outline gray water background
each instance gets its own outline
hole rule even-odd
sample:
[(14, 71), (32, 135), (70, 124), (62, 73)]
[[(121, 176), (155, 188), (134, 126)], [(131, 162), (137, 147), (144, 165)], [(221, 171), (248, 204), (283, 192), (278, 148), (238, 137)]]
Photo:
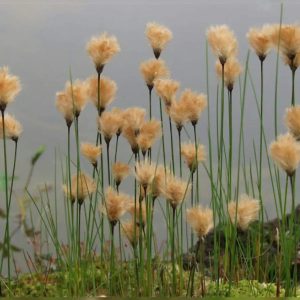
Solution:
[[(0, 66), (9, 66), (12, 73), (20, 77), (22, 84), (22, 91), (13, 104), (9, 105), (7, 111), (13, 114), (23, 124), (24, 132), (19, 143), (19, 152), (17, 164), (17, 177), (13, 209), (13, 216), (18, 213), (17, 199), (22, 196), (22, 190), (28, 169), (31, 156), (39, 145), (44, 144), (47, 150), (37, 165), (30, 187), (34, 194), (37, 185), (53, 184), (55, 159), (54, 154), (55, 150), (63, 156), (66, 150), (66, 127), (62, 116), (57, 112), (54, 104), (56, 91), (62, 90), (71, 70), (73, 79), (84, 79), (95, 74), (94, 68), (84, 48), (90, 37), (106, 31), (118, 38), (122, 51), (105, 67), (104, 75), (114, 79), (118, 85), (117, 97), (111, 107), (148, 106), (147, 91), (139, 71), (139, 63), (154, 56), (144, 34), (146, 22), (156, 21), (165, 25), (172, 30), (174, 37), (162, 55), (170, 70), (172, 78), (181, 82), (182, 89), (187, 88), (206, 93), (205, 46), (205, 31), (210, 25), (227, 23), (234, 31), (239, 41), (239, 58), (243, 65), (249, 48), (245, 35), (249, 28), (267, 23), (278, 23), (280, 14), (280, 1), (272, 0), (236, 0), (190, 1), (166, 0), (156, 1), (135, 0), (117, 1), (18, 1), (0, 1)], [(265, 127), (268, 144), (274, 139), (273, 113), (276, 55), (273, 51), (265, 61)], [(254, 160), (253, 141), (258, 142), (259, 120), (252, 89), (248, 83), (246, 98), (245, 114), (245, 152), (248, 160)], [(290, 102), (291, 77), (289, 68), (280, 61), (278, 100), (279, 132), (286, 132), (283, 123), (283, 112)], [(95, 141), (96, 113), (93, 105), (88, 105), (80, 117), (80, 137), (82, 141)], [(212, 127), (215, 131), (215, 108), (217, 80), (214, 70), (215, 59), (210, 52), (209, 63), (210, 99), (212, 107)], [(283, 23), (294, 23), (299, 21), (300, 2), (296, 0), (284, 1)], [(264, 175), (264, 188), (266, 211), (270, 217), (275, 217), (275, 210), (267, 167), (265, 164)], [(240, 92), (237, 84), (234, 90), (234, 136), (236, 147), (239, 131), (239, 98)], [(203, 169), (200, 169), (200, 183), (201, 203), (209, 203), (210, 193), (207, 175)], [(251, 52), (249, 68), (259, 95), (259, 63), (257, 57)], [(207, 117), (205, 112), (198, 125), (198, 134), (202, 143), (208, 146), (207, 133)], [(164, 222), (161, 213), (157, 212), (155, 227), (160, 245), (165, 237)], [(130, 158), (131, 150), (122, 138), (119, 153), (120, 160), (126, 161)], [(14, 238), (14, 243), (26, 249), (31, 248), (21, 230)], [(128, 179), (122, 186), (122, 190), (132, 194), (132, 179)], [(59, 227), (64, 240), (64, 214), (59, 213)], [(159, 118), (158, 103), (155, 96), (153, 102), (153, 115)], [(63, 208), (59, 177), (58, 192), (59, 202), (59, 212)], [(299, 77), (296, 75), (296, 103), (299, 103)], [(89, 165), (82, 159), (83, 169), (90, 172)], [(0, 207), (4, 209), (4, 193), (0, 193), (1, 198)], [(0, 170), (3, 171), (3, 158), (1, 154), (0, 159)], [(0, 232), (2, 237), (4, 223), (0, 222)], [(237, 158), (237, 147), (234, 152), (235, 166)], [(60, 174), (60, 163), (57, 162), (58, 174)], [(75, 147), (73, 143), (73, 157), (75, 157)], [(10, 144), (10, 160), (13, 149)], [(23, 265), (21, 256), (17, 262)], [(184, 136), (183, 141), (189, 141), (188, 137)], [(171, 152), (167, 147), (168, 158)], [(36, 226), (40, 222), (37, 217)], [(12, 217), (13, 225), (16, 220)], [(176, 160), (178, 156), (176, 147)]]

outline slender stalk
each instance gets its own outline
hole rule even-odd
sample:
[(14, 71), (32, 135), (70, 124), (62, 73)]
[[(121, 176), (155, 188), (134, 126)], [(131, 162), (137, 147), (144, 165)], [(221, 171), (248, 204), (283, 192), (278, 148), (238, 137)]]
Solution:
[(199, 239), (196, 245), (195, 254), (195, 260), (193, 262), (192, 268), (191, 268), (189, 276), (187, 292), (187, 297), (189, 294), (189, 290), (190, 292), (190, 296), (191, 298), (194, 294), (194, 279), (195, 271), (197, 263), (197, 260), (199, 252), (200, 245), (200, 241)]
[[(295, 191), (296, 173), (295, 173), (291, 176), (289, 176), (292, 199), (292, 209), (291, 213), (290, 230), (291, 234), (294, 238), (293, 242), (292, 257), (293, 261), (297, 256), (298, 248), (298, 232), (296, 222), (296, 216), (295, 195)], [(293, 275), (294, 291), (294, 295), (296, 298), (297, 284), (297, 263), (294, 263)], [(292, 260), (291, 263), (292, 265)]]
[[(224, 129), (224, 63), (222, 63), (222, 78), (221, 97), (221, 115), (220, 132), (219, 141), (218, 160), (218, 174), (219, 188), (219, 192), (220, 202), (222, 202), (223, 195), (222, 186), (223, 163), (223, 153), (224, 141), (223, 137)], [(228, 201), (228, 199), (225, 200)]]
[(109, 149), (110, 141), (106, 141), (107, 151), (107, 164), (108, 176), (107, 174), (108, 178), (108, 185), (112, 184), (111, 183), (110, 168), (110, 160)]
[(140, 281), (142, 285), (143, 283), (144, 279), (144, 251), (143, 246), (144, 248), (143, 241), (143, 234), (144, 226), (142, 216), (142, 199), (140, 196), (139, 201), (139, 239), (139, 247), (140, 265)]
[[(68, 174), (67, 178), (68, 182), (68, 190), (67, 201), (71, 202), (72, 181), (71, 180), (71, 159), (70, 140), (70, 132), (71, 124), (67, 124), (67, 142), (68, 152), (67, 154)], [(74, 249), (74, 212), (73, 205), (71, 205), (71, 247), (73, 251)]]
[[(137, 286), (137, 292), (138, 290), (137, 296), (140, 296), (140, 283), (139, 279), (138, 262), (138, 257), (137, 252), (136, 237), (135, 235), (135, 240), (133, 246), (132, 244), (134, 255), (135, 271)], [(136, 233), (137, 232), (133, 233), (136, 234)]]
[(173, 137), (173, 133), (172, 126), (171, 118), (169, 115), (169, 127), (170, 131), (171, 147), (171, 151), (172, 165), (172, 169), (174, 175), (175, 173), (175, 166), (174, 151)]
[[(191, 177), (191, 207), (194, 207), (194, 173), (192, 170)], [(192, 229), (191, 230), (191, 244), (192, 248), (194, 244), (194, 233)]]
[(232, 115), (232, 91), (230, 88), (229, 93), (229, 101), (228, 105), (229, 119), (229, 154), (228, 173), (228, 199), (231, 200), (232, 194), (232, 170), (233, 152), (233, 134)]
[(291, 104), (293, 106), (295, 106), (295, 78), (296, 68), (293, 67), (292, 70), (292, 89)]
[(266, 57), (261, 57), (260, 60), (260, 81), (261, 79), (260, 88), (261, 92), (260, 107), (260, 133), (259, 164), (259, 175), (258, 182), (259, 194), (260, 208), (261, 222), (260, 235), (261, 235), (259, 240), (260, 242), (260, 247), (258, 247), (258, 251), (257, 256), (258, 260), (257, 263), (259, 266), (260, 262), (260, 258), (261, 248), (263, 244), (264, 234), (264, 211), (263, 206), (262, 185), (262, 176), (263, 158), (262, 154), (263, 150), (263, 141), (264, 119), (264, 91), (263, 89), (264, 85), (263, 66), (264, 58)]
[(77, 230), (78, 236), (78, 256), (80, 262), (81, 260), (81, 211), (82, 203), (78, 202), (78, 226)]
[(10, 207), (9, 203), (8, 184), (8, 179), (7, 158), (6, 139), (5, 122), (4, 113), (4, 109), (1, 109), (2, 123), (3, 144), (4, 163), (5, 181), (5, 191), (6, 211), (6, 230), (7, 234), (6, 237), (7, 257), (8, 278), (8, 286), (10, 290), (11, 282), (11, 278), (10, 257), (10, 238), (9, 227)]
[(198, 161), (198, 145), (197, 138), (196, 123), (193, 123), (194, 137), (195, 149), (196, 155), (195, 159), (196, 175), (196, 200), (199, 205), (199, 178)]
[(159, 97), (160, 109), (160, 114), (161, 124), (162, 140), (163, 157), (164, 168), (166, 172), (166, 163), (165, 146), (164, 129), (163, 120), (162, 103), (161, 97), (160, 99)]
[(176, 294), (176, 275), (175, 256), (175, 223), (176, 211), (176, 207), (173, 207), (172, 205), (172, 225), (171, 234), (172, 232), (171, 239), (171, 252), (172, 270), (172, 296), (175, 296)]
[(154, 87), (149, 87), (148, 85), (149, 95), (149, 120), (153, 119), (152, 118), (152, 88)]
[[(97, 69), (97, 76), (98, 74), (97, 81), (97, 98), (98, 102), (97, 104), (98, 116), (101, 117), (101, 74), (102, 70), (100, 68), (99, 72)], [(100, 222), (100, 244), (101, 258), (101, 262), (103, 262), (104, 258), (104, 219), (102, 215)], [(104, 190), (104, 167), (103, 156), (103, 152), (101, 151), (100, 157), (101, 167), (100, 165), (101, 171), (101, 191), (103, 194)], [(97, 146), (99, 141), (101, 146), (102, 144), (102, 134), (98, 130), (96, 144)], [(104, 199), (102, 196), (102, 205), (104, 205)]]
[(116, 163), (117, 162), (117, 158), (118, 146), (119, 136), (121, 135), (117, 134), (116, 138), (115, 151), (114, 162)]
[[(13, 141), (15, 142), (14, 160), (13, 165), (13, 169), (11, 178), (11, 182), (8, 205), (8, 211), (10, 211), (11, 201), (12, 197), (13, 187), (15, 175), (16, 160), (17, 156), (18, 143), (18, 139), (17, 139)], [(5, 242), (9, 235), (8, 229), (6, 225), (5, 229), (5, 233), (3, 246), (4, 244), (5, 246)], [(4, 255), (2, 255), (1, 259), (0, 274), (2, 274), (2, 270), (3, 266)], [(9, 238), (11, 238), (10, 236)]]
[(114, 268), (114, 262), (115, 258), (114, 251), (114, 230), (115, 224), (114, 222), (110, 222), (111, 236), (111, 241), (110, 258), (110, 295), (113, 295), (114, 291), (113, 286), (113, 276), (115, 271)]
[(280, 13), (279, 32), (277, 48), (276, 66), (275, 77), (275, 83), (274, 108), (274, 124), (275, 138), (277, 137), (278, 133), (278, 79), (279, 71), (278, 73), (279, 67), (279, 58), (280, 54), (279, 47), (280, 49), (281, 31), (283, 15), (283, 3), (281, 3), (280, 9)]
[(177, 128), (178, 134), (178, 138), (179, 154), (179, 165), (180, 173), (179, 171), (180, 177), (181, 179), (182, 177), (182, 162), (181, 147), (181, 129), (179, 128)]

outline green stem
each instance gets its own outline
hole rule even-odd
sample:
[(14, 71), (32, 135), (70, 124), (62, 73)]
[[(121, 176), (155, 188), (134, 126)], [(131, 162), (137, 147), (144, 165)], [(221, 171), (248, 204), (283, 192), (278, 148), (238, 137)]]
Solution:
[(161, 98), (159, 98), (160, 108), (160, 114), (161, 124), (162, 140), (163, 157), (163, 160), (165, 172), (166, 172), (166, 163), (165, 146), (164, 132), (163, 117), (162, 106), (162, 102)]
[[(298, 247), (298, 238), (299, 232), (297, 224), (296, 216), (295, 195), (295, 191), (296, 173), (295, 173), (291, 176), (289, 176), (291, 189), (292, 201), (291, 222), (290, 228), (291, 236), (295, 237), (294, 238), (293, 245), (294, 246), (292, 252), (292, 260), (296, 259), (294, 258), (296, 257), (297, 259)], [(293, 273), (294, 293), (294, 297), (296, 297), (297, 287), (297, 263), (294, 263)], [(291, 262), (291, 266), (292, 265), (292, 261)]]
[(194, 135), (195, 150), (196, 154), (195, 160), (196, 176), (196, 201), (198, 205), (199, 203), (199, 178), (198, 161), (198, 146), (197, 137), (196, 126), (196, 122), (194, 125), (193, 123)]
[(1, 110), (2, 120), (2, 124), (3, 144), (4, 162), (5, 182), (5, 189), (6, 209), (6, 229), (7, 234), (6, 237), (7, 257), (8, 278), (8, 284), (10, 290), (11, 283), (11, 279), (10, 258), (10, 240), (9, 227), (10, 207), (9, 203), (8, 186), (8, 180), (7, 159), (6, 138), (5, 126), (4, 109)]
[[(220, 131), (219, 142), (218, 161), (218, 170), (219, 190), (219, 194), (221, 204), (223, 196), (222, 198), (223, 193), (222, 188), (222, 179), (223, 169), (222, 171), (223, 165), (223, 153), (224, 141), (223, 137), (224, 127), (224, 64), (222, 64), (222, 79), (221, 98), (221, 116)], [(226, 199), (226, 204), (228, 201), (228, 199)]]
[(280, 10), (279, 34), (278, 38), (277, 49), (276, 63), (275, 80), (275, 92), (274, 99), (275, 97), (274, 106), (274, 122), (275, 138), (277, 138), (278, 132), (278, 89), (278, 79), (279, 71), (278, 73), (279, 67), (279, 59), (280, 53), (279, 49), (280, 49), (281, 33), (283, 14), (283, 3), (281, 3)]
[(115, 154), (114, 161), (116, 164), (117, 160), (117, 156), (118, 146), (119, 136), (121, 135), (117, 134), (116, 139), (115, 150)]
[(262, 154), (263, 150), (263, 142), (264, 114), (264, 93), (263, 86), (264, 88), (263, 63), (263, 59), (260, 59), (260, 71), (261, 69), (260, 76), (261, 81), (260, 88), (261, 86), (260, 117), (260, 147), (259, 152), (260, 150), (259, 159), (259, 183), (258, 181), (259, 192), (260, 210), (261, 218), (260, 243), (259, 252), (257, 256), (258, 258), (258, 266), (260, 263), (260, 254), (262, 249), (261, 248), (263, 244), (264, 240), (264, 211), (263, 207), (262, 186), (262, 176), (263, 158)]
[[(15, 175), (16, 160), (17, 156), (18, 142), (17, 138), (15, 141), (14, 139), (15, 144), (14, 159), (13, 165), (13, 169), (11, 179), (11, 183), (9, 197), (8, 207), (8, 211), (10, 211), (11, 201), (12, 197), (13, 187)], [(9, 233), (6, 225), (5, 230), (4, 242), (3, 245), (5, 245), (5, 242), (9, 235)], [(4, 255), (2, 255), (1, 259), (0, 274), (2, 274), (3, 263)]]
[(232, 195), (232, 168), (233, 150), (233, 135), (232, 116), (232, 90), (229, 90), (229, 105), (228, 109), (229, 113), (229, 155), (228, 174), (228, 198), (230, 202)]
[(109, 149), (110, 141), (106, 141), (107, 151), (107, 162), (108, 178), (108, 185), (112, 184), (111, 183), (110, 168), (110, 162)]
[(194, 293), (194, 277), (197, 264), (197, 260), (199, 252), (200, 247), (200, 243), (201, 243), (199, 239), (196, 246), (195, 256), (195, 260), (193, 264), (191, 272), (190, 271), (191, 277), (191, 283), (190, 296), (193, 297)]
[(172, 270), (172, 296), (175, 296), (176, 294), (176, 275), (175, 256), (175, 223), (176, 211), (176, 207), (173, 207), (172, 205), (172, 227), (171, 234), (172, 232), (171, 241), (171, 252)]
[(114, 268), (114, 230), (115, 224), (114, 222), (110, 222), (111, 234), (111, 243), (110, 260), (110, 295), (113, 295), (114, 291), (113, 286), (113, 282)]
[(294, 106), (295, 106), (295, 78), (296, 68), (293, 68), (292, 71), (292, 90), (291, 105)]
[(170, 132), (171, 146), (171, 151), (172, 163), (172, 167), (173, 173), (175, 176), (175, 166), (174, 151), (173, 138), (173, 134), (172, 125), (171, 118), (169, 115), (169, 128)]
[(79, 264), (81, 261), (81, 208), (82, 204), (80, 203), (76, 204), (78, 205), (78, 226), (77, 230), (78, 236), (78, 254)]
[(149, 88), (148, 86), (149, 94), (149, 120), (153, 119), (152, 118), (152, 88)]
[[(67, 202), (68, 200), (71, 204), (71, 192), (72, 188), (71, 173), (71, 159), (70, 140), (70, 129), (71, 125), (67, 125), (67, 143), (68, 151), (67, 155), (68, 155), (67, 159), (68, 167), (68, 189)], [(71, 247), (74, 251), (75, 246), (74, 243), (74, 212), (73, 205), (71, 205)]]
[(179, 151), (179, 162), (180, 174), (180, 178), (182, 178), (182, 162), (181, 147), (181, 129), (177, 128), (178, 133), (178, 137)]

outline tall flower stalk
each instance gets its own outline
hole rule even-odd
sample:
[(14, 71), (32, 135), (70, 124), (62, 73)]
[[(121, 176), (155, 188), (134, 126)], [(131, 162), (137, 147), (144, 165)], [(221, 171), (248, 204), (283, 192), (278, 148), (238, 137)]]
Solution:
[[(9, 291), (11, 287), (11, 270), (10, 233), (10, 226), (9, 222), (10, 216), (10, 198), (8, 184), (8, 174), (7, 151), (7, 138), (13, 138), (10, 135), (9, 129), (15, 129), (13, 128), (9, 128), (11, 124), (7, 124), (5, 113), (6, 108), (9, 103), (13, 102), (16, 96), (21, 90), (21, 86), (18, 77), (9, 74), (9, 69), (6, 67), (0, 69), (0, 105), (2, 129), (0, 135), (2, 135), (3, 143), (4, 170), (5, 188), (6, 223), (4, 236), (5, 238), (3, 245), (4, 245), (2, 252), (6, 247), (7, 255), (7, 261), (8, 283)], [(1, 272), (2, 270), (2, 263), (1, 265)]]

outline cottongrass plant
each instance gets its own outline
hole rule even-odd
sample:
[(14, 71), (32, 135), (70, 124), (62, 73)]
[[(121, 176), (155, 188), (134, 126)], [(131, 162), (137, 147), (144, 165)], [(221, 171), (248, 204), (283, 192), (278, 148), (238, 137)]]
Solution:
[(109, 278), (110, 294), (114, 293), (113, 287), (113, 283), (115, 275), (115, 255), (114, 248), (115, 250), (114, 241), (114, 229), (121, 217), (126, 211), (126, 207), (130, 200), (130, 197), (125, 194), (115, 191), (112, 187), (108, 187), (105, 192), (105, 207), (101, 209), (106, 213), (110, 224), (111, 236), (111, 241), (110, 264), (110, 276)]
[[(230, 201), (227, 206), (229, 218), (232, 225), (231, 228), (229, 245), (230, 249), (228, 252), (228, 262), (230, 283), (229, 284), (229, 293), (230, 291), (234, 274), (236, 274), (236, 268), (238, 264), (238, 261), (236, 261), (236, 255), (238, 251), (238, 241), (237, 243), (238, 234), (237, 229), (243, 231), (247, 231), (250, 225), (252, 223), (258, 219), (259, 215), (260, 208), (260, 204), (258, 200), (252, 198), (247, 195), (241, 195), (237, 201)], [(249, 233), (247, 232), (247, 243), (251, 242), (250, 241)], [(257, 265), (260, 261), (257, 255)]]
[(213, 221), (213, 213), (211, 209), (207, 208), (203, 208), (202, 206), (192, 207), (194, 208), (187, 209), (186, 213), (187, 221), (190, 225), (197, 236), (198, 240), (196, 245), (195, 256), (195, 260), (191, 270), (189, 279), (188, 290), (189, 292), (189, 283), (190, 285), (190, 292), (189, 296), (194, 296), (194, 278), (197, 261), (200, 247), (201, 249), (201, 259), (200, 257), (201, 263), (201, 292), (202, 298), (205, 294), (205, 282), (204, 265), (203, 260), (204, 262), (204, 240), (206, 235), (211, 231), (214, 226)]
[(289, 131), (294, 137), (298, 142), (300, 139), (300, 107), (299, 105), (295, 105), (297, 106), (290, 107), (286, 109), (285, 120), (286, 127), (287, 127)]
[[(96, 77), (91, 77), (88, 81), (89, 86), (88, 93), (90, 98), (95, 105), (98, 113), (98, 117), (101, 117), (102, 112), (106, 109), (107, 105), (111, 103), (114, 100), (117, 88), (116, 83), (108, 78), (102, 76), (104, 68), (121, 50), (119, 43), (116, 37), (105, 32), (98, 37), (94, 36), (88, 42), (86, 46), (87, 52), (94, 64), (97, 75)], [(100, 168), (101, 192), (104, 193), (104, 164), (103, 153), (101, 153), (100, 158), (101, 165)], [(101, 226), (101, 258), (103, 261), (104, 243), (103, 245), (104, 237), (104, 220), (102, 217), (100, 226)], [(96, 145), (102, 145), (102, 136), (101, 132), (97, 131)], [(102, 200), (102, 206), (103, 204), (103, 198)], [(118, 134), (117, 139), (118, 141)]]
[[(259, 162), (258, 185), (258, 189), (261, 208), (261, 216), (262, 224), (264, 219), (263, 202), (262, 180), (263, 158), (263, 144), (264, 122), (264, 74), (263, 70), (264, 62), (271, 49), (273, 45), (272, 37), (274, 33), (274, 26), (270, 25), (265, 25), (260, 28), (252, 28), (248, 31), (247, 36), (249, 43), (251, 47), (255, 52), (260, 62), (260, 99), (259, 112), (260, 116), (259, 145)], [(263, 226), (261, 228), (261, 239), (260, 243), (263, 244), (262, 240), (264, 235)]]
[(177, 224), (176, 215), (176, 211), (179, 206), (181, 207), (182, 202), (184, 201), (190, 189), (190, 184), (182, 179), (177, 178), (171, 174), (167, 174), (165, 181), (165, 185), (163, 189), (163, 195), (169, 204), (171, 208), (172, 212), (172, 221), (170, 225), (171, 247), (172, 274), (172, 294), (173, 296), (177, 294), (177, 282), (176, 276), (175, 253), (175, 233)]
[(147, 151), (148, 153), (148, 157), (151, 161), (151, 150), (153, 146), (156, 141), (161, 135), (161, 126), (160, 122), (154, 119), (152, 119), (149, 121), (142, 124), (139, 134), (137, 138), (137, 143), (141, 151), (144, 158), (145, 160), (146, 156)]
[(169, 76), (169, 71), (164, 61), (160, 59), (158, 60), (154, 59), (150, 59), (150, 60), (145, 61), (140, 64), (140, 71), (143, 78), (148, 88), (149, 94), (149, 118), (151, 121), (152, 117), (152, 88), (153, 90), (155, 80), (159, 79), (160, 78), (165, 78)]
[(172, 33), (168, 28), (164, 26), (154, 22), (151, 22), (146, 25), (146, 28), (145, 33), (153, 50), (153, 54), (157, 60), (160, 56), (162, 52), (173, 37)]
[[(11, 267), (10, 262), (11, 258), (10, 245), (10, 216), (11, 196), (13, 185), (14, 177), (12, 178), (11, 187), (11, 191), (9, 194), (8, 179), (7, 144), (6, 146), (7, 139), (15, 138), (13, 140), (15, 143), (15, 150), (13, 172), (14, 176), (17, 151), (17, 144), (18, 138), (22, 130), (20, 125), (14, 118), (10, 116), (5, 114), (6, 109), (9, 104), (14, 101), (21, 89), (21, 85), (18, 77), (10, 74), (8, 67), (2, 67), (0, 70), (0, 99), (1, 121), (1, 132), (0, 136), (3, 141), (4, 169), (5, 183), (5, 208), (6, 222), (5, 227), (4, 240), (3, 244), (4, 246), (2, 252), (6, 247), (7, 255), (8, 285), (10, 290), (11, 285)], [(2, 273), (3, 259), (3, 255), (2, 255), (0, 272)]]
[(89, 55), (93, 61), (95, 65), (96, 70), (99, 76), (102, 72), (104, 67), (116, 54), (120, 52), (120, 47), (116, 37), (115, 36), (111, 36), (106, 33), (104, 33), (98, 37), (92, 37), (90, 41), (87, 44), (86, 48)]
[[(295, 185), (296, 171), (300, 162), (300, 143), (289, 133), (278, 136), (276, 140), (271, 143), (269, 149), (270, 155), (275, 162), (286, 174), (286, 192), (289, 178), (290, 184), (292, 201), (291, 206), (291, 217), (289, 221), (289, 229), (291, 237), (290, 238), (285, 236), (285, 232), (287, 223), (286, 214), (287, 216), (287, 198), (285, 197), (283, 205), (280, 201), (280, 210), (282, 215), (283, 221), (281, 233), (281, 240), (284, 246), (284, 258), (286, 266), (291, 266), (293, 260), (298, 250), (299, 232), (295, 224), (296, 218), (295, 193)], [(288, 267), (285, 271), (286, 283), (286, 290), (285, 295), (289, 295), (291, 282), (291, 273)], [(295, 264), (294, 271), (294, 279), (297, 283), (297, 267)], [(293, 293), (295, 296), (296, 290), (296, 286), (294, 283)]]
[(95, 169), (97, 169), (98, 159), (102, 151), (101, 146), (95, 146), (94, 144), (88, 143), (81, 143), (81, 152), (84, 157), (90, 162)]
[(119, 190), (119, 187), (121, 183), (125, 178), (129, 176), (130, 172), (130, 167), (128, 164), (120, 162), (117, 162), (113, 164), (112, 168), (112, 172), (116, 187), (117, 191)]
[[(237, 40), (234, 34), (227, 25), (217, 25), (209, 28), (206, 33), (208, 43), (218, 60), (221, 65), (221, 105), (220, 120), (218, 132), (219, 133), (218, 152), (218, 176), (219, 186), (220, 202), (222, 202), (223, 198), (222, 184), (223, 180), (223, 156), (225, 148), (224, 145), (224, 127), (225, 101), (224, 97), (225, 81), (225, 67), (228, 62), (229, 61), (236, 57), (238, 50), (238, 45)], [(230, 182), (231, 174), (232, 162), (229, 157), (229, 166), (228, 177), (229, 181), (227, 195), (224, 196), (227, 204), (229, 200), (231, 195), (230, 189), (231, 190)], [(232, 137), (232, 127), (230, 124), (232, 124), (232, 104), (231, 98), (228, 103), (229, 118), (229, 136)], [(232, 141), (229, 142), (229, 152), (233, 153), (232, 152)], [(229, 84), (230, 80), (227, 80), (228, 84)], [(235, 68), (232, 70), (236, 70), (236, 66)], [(233, 68), (229, 68), (229, 70)], [(217, 119), (219, 120), (219, 116)]]
[(279, 51), (283, 59), (284, 63), (290, 67), (292, 74), (292, 86), (291, 105), (294, 106), (295, 104), (295, 74), (297, 69), (299, 65), (300, 45), (300, 26), (297, 24), (283, 24), (280, 26), (275, 25), (274, 30), (272, 35), (273, 45), (279, 45)]

